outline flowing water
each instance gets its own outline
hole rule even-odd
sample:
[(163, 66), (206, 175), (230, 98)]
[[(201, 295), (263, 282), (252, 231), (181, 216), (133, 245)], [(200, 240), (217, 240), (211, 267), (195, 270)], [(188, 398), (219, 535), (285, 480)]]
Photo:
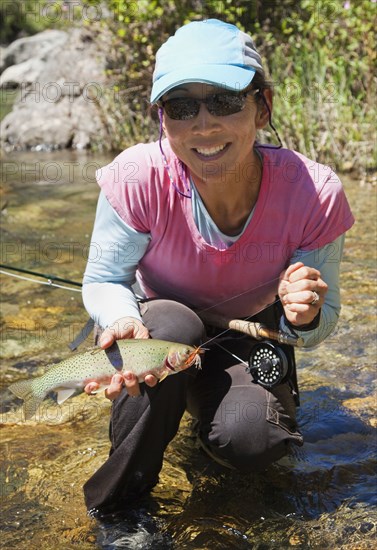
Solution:
[[(298, 452), (258, 475), (242, 475), (224, 470), (201, 454), (190, 428), (190, 418), (185, 415), (179, 433), (167, 450), (159, 484), (148, 499), (124, 515), (100, 524), (86, 517), (81, 485), (104, 461), (108, 452), (109, 403), (102, 397), (77, 396), (59, 407), (52, 402), (45, 402), (37, 420), (22, 422), (19, 403), (6, 388), (11, 382), (42, 372), (45, 366), (71, 355), (67, 345), (87, 320), (79, 292), (56, 288), (2, 275), (2, 364), (1, 471), (2, 527), (1, 544), (11, 549), (103, 549), (130, 548), (217, 549), (324, 548), (364, 549), (376, 547), (375, 406), (375, 328), (375, 254), (373, 243), (375, 232), (375, 194), (371, 180), (343, 177), (345, 188), (358, 221), (348, 235), (342, 268), (342, 316), (335, 333), (315, 350), (297, 352), (301, 393), (300, 424), (306, 443)], [(3, 231), (1, 263), (80, 281), (88, 253), (93, 260), (99, 252), (88, 248), (98, 192), (93, 170), (110, 159), (71, 152), (9, 154), (2, 162), (3, 185), (1, 195)], [(81, 348), (92, 345), (90, 338)]]

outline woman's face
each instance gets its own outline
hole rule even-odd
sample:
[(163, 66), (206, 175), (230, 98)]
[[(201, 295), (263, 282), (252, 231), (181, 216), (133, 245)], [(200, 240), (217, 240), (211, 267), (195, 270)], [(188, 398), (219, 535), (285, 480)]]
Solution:
[[(164, 130), (172, 149), (179, 159), (187, 165), (196, 183), (200, 182), (221, 181), (225, 183), (227, 179), (242, 179), (252, 175), (256, 160), (253, 151), (257, 129), (264, 127), (267, 121), (265, 112), (259, 109), (253, 95), (249, 93), (244, 109), (240, 112), (225, 116), (211, 115), (205, 104), (201, 103), (198, 115), (192, 119), (184, 120), (173, 120), (164, 112), (163, 122)], [(175, 88), (170, 91), (163, 97), (163, 102), (168, 99), (190, 97), (203, 99), (215, 93), (224, 93), (224, 89), (220, 89), (201, 83), (188, 83)]]

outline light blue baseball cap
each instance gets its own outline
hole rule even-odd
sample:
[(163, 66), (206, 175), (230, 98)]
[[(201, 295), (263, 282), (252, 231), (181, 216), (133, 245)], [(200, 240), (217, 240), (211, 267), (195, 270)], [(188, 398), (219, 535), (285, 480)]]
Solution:
[(151, 95), (151, 103), (155, 103), (167, 92), (173, 88), (184, 83), (197, 82), (218, 86), (228, 90), (239, 91), (245, 89), (251, 82), (256, 72), (264, 75), (261, 58), (256, 49), (252, 38), (233, 25), (214, 19), (192, 22), (183, 26), (161, 46), (156, 55), (156, 63), (153, 75), (153, 83)]

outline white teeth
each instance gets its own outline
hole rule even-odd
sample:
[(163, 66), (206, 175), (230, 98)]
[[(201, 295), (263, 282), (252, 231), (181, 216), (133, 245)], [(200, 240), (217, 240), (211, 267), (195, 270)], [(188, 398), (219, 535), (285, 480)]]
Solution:
[(214, 147), (208, 148), (196, 148), (197, 152), (205, 156), (210, 156), (214, 155), (223, 150), (226, 146), (226, 144), (225, 144)]

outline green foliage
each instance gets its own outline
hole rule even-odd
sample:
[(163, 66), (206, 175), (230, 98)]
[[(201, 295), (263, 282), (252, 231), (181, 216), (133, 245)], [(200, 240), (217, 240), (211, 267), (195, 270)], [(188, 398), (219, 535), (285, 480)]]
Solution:
[(0, 15), (2, 23), (0, 34), (0, 43), (7, 44), (14, 40), (23, 36), (28, 36), (50, 28), (66, 28), (72, 25), (86, 25), (95, 23), (105, 14), (109, 11), (107, 6), (108, 2), (103, 2), (100, 0), (0, 0)]
[[(110, 93), (105, 107), (107, 119), (111, 121), (114, 149), (124, 148), (132, 141), (156, 139), (158, 126), (150, 117), (148, 100), (150, 92), (155, 53), (160, 45), (183, 23), (204, 18), (214, 17), (233, 23), (253, 34), (274, 86), (275, 98), (273, 119), (285, 144), (311, 157), (341, 169), (345, 169), (375, 166), (374, 102), (375, 98), (373, 23), (376, 4), (371, 0), (345, 1), (339, 0), (254, 0), (250, 1), (212, 0), (205, 2), (190, 0), (137, 1), (110, 0), (108, 4), (112, 14), (110, 26), (113, 30), (114, 66), (108, 76), (114, 80), (114, 90)], [(274, 141), (273, 134), (267, 130), (261, 134), (262, 139)]]
[[(158, 132), (158, 124), (150, 115), (149, 97), (156, 52), (160, 45), (184, 23), (213, 17), (235, 24), (253, 35), (275, 90), (273, 121), (286, 145), (316, 159), (342, 169), (376, 167), (375, 103), (376, 97), (374, 26), (377, 3), (373, 0), (123, 0), (87, 0), (75, 1), (75, 10), (58, 19), (25, 16), (16, 18), (14, 14), (27, 13), (27, 7), (38, 5), (43, 15), (43, 5), (57, 10), (70, 2), (53, 0), (0, 0), (0, 10), (4, 18), (4, 31), (3, 42), (14, 38), (20, 33), (29, 34), (47, 27), (69, 24), (83, 24), (107, 37), (108, 78), (109, 86), (101, 103), (102, 114), (111, 132), (110, 148), (120, 150), (137, 141), (155, 139)], [(265, 140), (275, 140), (268, 128), (260, 137)]]
[(43, 16), (43, 9), (48, 2), (40, 0), (0, 0), (0, 19), (2, 22), (0, 33), (0, 43), (6, 44), (16, 39), (21, 35), (31, 35), (47, 28), (50, 23), (47, 18)]
[(346, 3), (332, 0), (301, 0), (300, 18), (293, 11), (283, 20), (279, 28), (275, 29), (275, 39), (271, 39), (268, 45), (258, 42), (275, 85), (275, 100), (274, 119), (279, 129), (283, 130), (284, 138), (288, 146), (295, 148), (308, 155), (341, 169), (360, 168), (371, 168), (376, 165), (375, 107), (376, 93), (374, 34), (375, 3), (370, 0)]

